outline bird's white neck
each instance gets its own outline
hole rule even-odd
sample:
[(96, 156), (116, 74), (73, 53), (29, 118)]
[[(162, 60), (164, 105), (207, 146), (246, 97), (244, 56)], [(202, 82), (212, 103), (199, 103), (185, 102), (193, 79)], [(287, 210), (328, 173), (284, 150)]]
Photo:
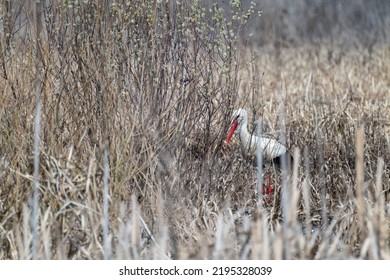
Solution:
[(239, 125), (238, 129), (239, 135), (240, 140), (245, 150), (249, 152), (257, 152), (253, 149), (256, 149), (255, 145), (252, 141), (254, 137), (258, 138), (260, 137), (253, 136), (249, 133), (247, 125), (247, 119), (244, 119)]
[(242, 143), (246, 142), (251, 136), (251, 135), (248, 130), (247, 126), (247, 122), (245, 119), (243, 122), (239, 124), (238, 131), (239, 133), (239, 137)]

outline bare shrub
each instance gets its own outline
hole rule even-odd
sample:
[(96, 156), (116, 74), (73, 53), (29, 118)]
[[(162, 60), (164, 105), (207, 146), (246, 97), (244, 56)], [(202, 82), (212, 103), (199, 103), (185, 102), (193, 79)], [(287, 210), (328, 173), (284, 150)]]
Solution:
[[(306, 45), (300, 49), (280, 47), (276, 53), (274, 49), (244, 47), (239, 38), (257, 13), (254, 6), (245, 7), (234, 1), (229, 6), (231, 17), (217, 3), (205, 5), (197, 1), (132, 1), (131, 5), (114, 1), (68, 1), (58, 5), (30, 4), (23, 1), (7, 1), (0, 10), (3, 22), (0, 42), (0, 86), (3, 93), (0, 98), (0, 259), (188, 259), (294, 259), (359, 258), (388, 259), (389, 155), (388, 49), (376, 47), (369, 52), (365, 46), (352, 49)], [(241, 153), (238, 140), (229, 149), (223, 146), (232, 109), (237, 107), (248, 108), (252, 124), (260, 118), (264, 133), (285, 142), (298, 159), (294, 174), (285, 178), (267, 165), (261, 186), (253, 160)], [(262, 185), (274, 188), (270, 197), (260, 196)]]

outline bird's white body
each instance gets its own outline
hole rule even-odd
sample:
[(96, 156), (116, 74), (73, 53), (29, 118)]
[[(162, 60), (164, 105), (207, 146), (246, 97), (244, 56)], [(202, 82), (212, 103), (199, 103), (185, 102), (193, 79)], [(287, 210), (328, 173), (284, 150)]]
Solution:
[[(234, 111), (232, 116), (233, 122), (226, 143), (229, 142), (233, 134), (236, 129), (238, 130), (240, 140), (243, 147), (245, 151), (251, 154), (255, 154), (258, 150), (261, 152), (264, 160), (273, 160), (287, 153), (288, 152), (286, 146), (273, 139), (262, 137), (256, 136), (249, 133), (247, 125), (248, 125), (248, 117), (247, 113), (245, 109), (238, 109)], [(237, 121), (237, 124), (233, 123)]]

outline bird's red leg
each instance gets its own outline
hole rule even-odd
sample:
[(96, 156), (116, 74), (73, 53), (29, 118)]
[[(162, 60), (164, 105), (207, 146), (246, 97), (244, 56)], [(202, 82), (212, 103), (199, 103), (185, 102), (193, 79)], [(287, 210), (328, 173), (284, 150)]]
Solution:
[(267, 194), (270, 196), (272, 193), (272, 188), (271, 183), (272, 179), (272, 175), (270, 172), (268, 178)]
[[(263, 196), (266, 192), (267, 193), (266, 197), (265, 202), (267, 205), (270, 204), (271, 200), (272, 188), (271, 184), (272, 176), (272, 175), (269, 171), (268, 176), (267, 184), (268, 185), (264, 186), (263, 191)], [(266, 190), (264, 189), (267, 188)]]
[(267, 170), (268, 175), (267, 178), (267, 182), (263, 185), (261, 189), (261, 193), (263, 198), (263, 202), (267, 205), (271, 202), (271, 195), (273, 191), (271, 183), (272, 179), (272, 174), (268, 171)]

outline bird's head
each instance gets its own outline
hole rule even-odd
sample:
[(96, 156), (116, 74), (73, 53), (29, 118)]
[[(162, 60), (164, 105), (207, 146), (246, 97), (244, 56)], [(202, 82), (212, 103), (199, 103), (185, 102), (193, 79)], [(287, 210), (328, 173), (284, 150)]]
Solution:
[(232, 122), (236, 121), (240, 124), (241, 124), (247, 120), (247, 113), (245, 109), (240, 108), (233, 111), (232, 118)]
[(245, 109), (237, 109), (233, 111), (231, 125), (229, 129), (227, 138), (225, 142), (225, 145), (228, 145), (234, 133), (238, 126), (241, 126), (242, 124), (247, 122), (247, 113)]

